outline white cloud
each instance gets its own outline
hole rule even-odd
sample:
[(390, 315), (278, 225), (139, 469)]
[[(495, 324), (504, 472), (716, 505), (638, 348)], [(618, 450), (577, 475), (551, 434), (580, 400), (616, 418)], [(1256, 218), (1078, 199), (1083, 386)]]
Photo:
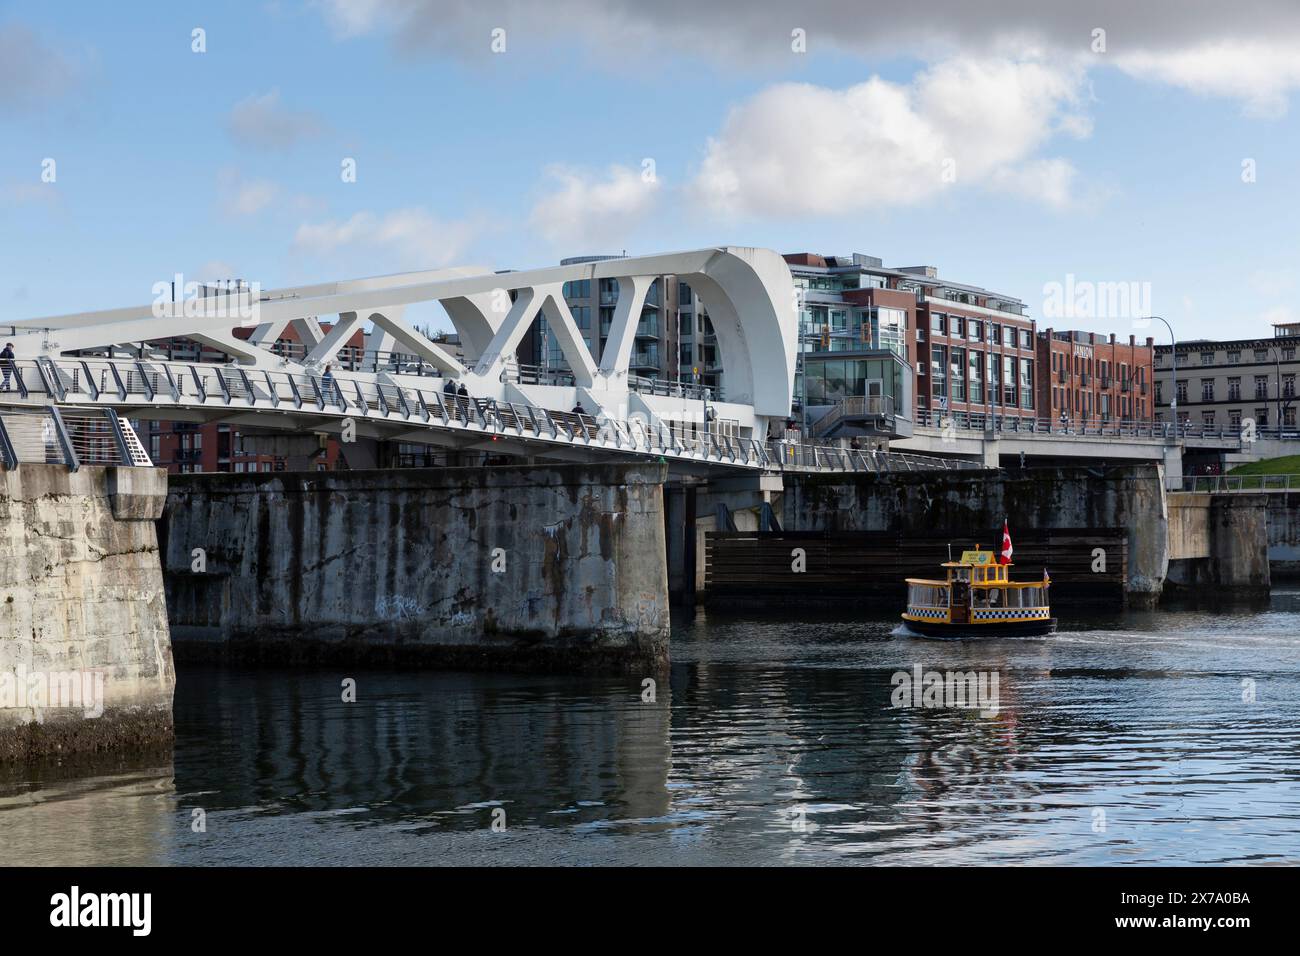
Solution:
[(1240, 100), (1247, 115), (1262, 118), (1279, 118), (1287, 112), (1289, 92), (1300, 85), (1300, 45), (1293, 41), (1241, 41), (1225, 40), (1206, 43), (1171, 51), (1140, 51), (1116, 56), (1116, 63), (1124, 71), (1136, 77), (1157, 80), (1184, 88), (1201, 95), (1221, 96)]
[(296, 252), (322, 256), (361, 251), (379, 256), (398, 269), (434, 268), (447, 265), (461, 258), (468, 247), (483, 231), (475, 222), (439, 220), (422, 207), (409, 207), (391, 211), (380, 217), (368, 211), (358, 212), (348, 219), (301, 224), (295, 234), (293, 247)]
[[(806, 84), (782, 84), (771, 87), (732, 110), (718, 136), (710, 141), (693, 190), (713, 210), (735, 214), (767, 216), (848, 214), (878, 206), (914, 203), (926, 200), (952, 184), (1009, 186), (1057, 205), (1063, 205), (1073, 170), (1064, 159), (1038, 160), (1032, 154), (1052, 136), (1066, 110), (1076, 107), (1081, 76), (1078, 70), (1030, 62), (959, 58), (941, 63), (917, 75), (910, 85), (895, 84), (877, 77), (840, 91)], [(1087, 131), (1078, 121), (1069, 124), (1076, 135)]]
[(238, 144), (262, 150), (284, 151), (303, 141), (319, 135), (324, 129), (324, 124), (315, 114), (308, 111), (293, 111), (281, 105), (279, 89), (274, 89), (264, 94), (254, 94), (237, 103), (227, 118), (227, 127), (231, 136)]
[(0, 24), (0, 115), (34, 109), (65, 94), (75, 85), (78, 79), (79, 69), (75, 62), (58, 49), (47, 44), (29, 28), (19, 23)]
[(589, 171), (558, 165), (549, 167), (546, 172), (557, 188), (534, 205), (530, 215), (530, 226), (552, 244), (568, 246), (578, 242), (591, 249), (622, 240), (651, 212), (661, 184), (656, 176), (643, 174), (642, 170), (616, 164), (609, 166), (602, 179)]
[(994, 189), (1038, 201), (1050, 206), (1061, 209), (1069, 207), (1076, 202), (1072, 188), (1077, 173), (1072, 164), (1059, 158), (1030, 161), (1020, 166), (999, 169), (990, 178), (990, 186)]
[(237, 169), (227, 168), (219, 172), (218, 179), (221, 210), (236, 216), (252, 216), (270, 206), (280, 193), (278, 185), (272, 181), (263, 179), (244, 179)]
[[(716, 66), (746, 69), (791, 63), (790, 32), (795, 26), (806, 31), (809, 55), (835, 50), (863, 57), (917, 57), (932, 62), (957, 57), (1045, 58), (1053, 62), (1080, 61), (1093, 68), (1117, 67), (1137, 76), (1201, 93), (1239, 99), (1253, 116), (1276, 116), (1285, 111), (1288, 94), (1300, 87), (1300, 5), (1291, 0), (1234, 0), (1229, 12), (1221, 0), (1096, 0), (1085, 3), (1045, 3), (1040, 0), (921, 0), (908, 4), (876, 5), (864, 16), (861, 0), (809, 0), (794, 7), (786, 0), (666, 0), (652, 5), (640, 0), (558, 0), (544, 5), (531, 0), (495, 0), (489, 3), (439, 3), (426, 0), (320, 0), (319, 5), (337, 34), (347, 36), (383, 31), (403, 50), (469, 58), (487, 55), (489, 30), (500, 25), (508, 29), (512, 50), (538, 53), (563, 42), (567, 55), (586, 53), (616, 67), (636, 69), (642, 60), (621, 55), (625, 50), (694, 55)], [(1093, 30), (1105, 29), (1106, 51), (1093, 51)]]

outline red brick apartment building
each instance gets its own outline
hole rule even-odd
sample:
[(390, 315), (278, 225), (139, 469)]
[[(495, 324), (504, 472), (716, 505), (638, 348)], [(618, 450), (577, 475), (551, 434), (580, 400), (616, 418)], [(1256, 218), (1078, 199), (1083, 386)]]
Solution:
[(1063, 416), (1072, 421), (1129, 421), (1150, 422), (1154, 420), (1153, 370), (1154, 342), (1149, 336), (1141, 345), (1131, 334), (1126, 342), (1117, 341), (1116, 336), (1078, 331), (1057, 331), (1048, 329), (1038, 334), (1038, 364), (1042, 371), (1038, 387), (1039, 417), (1059, 421)]
[[(876, 256), (833, 256), (799, 253), (784, 256), (801, 296), (800, 349), (811, 379), (820, 366), (853, 360), (881, 350), (893, 351), (906, 360), (914, 375), (913, 413), (918, 424), (943, 414), (1035, 417), (1035, 326), (1020, 300), (977, 287), (940, 279), (934, 266), (886, 268)], [(828, 378), (822, 401), (835, 401)], [(810, 404), (816, 404), (818, 391), (809, 390)], [(849, 393), (859, 394), (850, 377)]]

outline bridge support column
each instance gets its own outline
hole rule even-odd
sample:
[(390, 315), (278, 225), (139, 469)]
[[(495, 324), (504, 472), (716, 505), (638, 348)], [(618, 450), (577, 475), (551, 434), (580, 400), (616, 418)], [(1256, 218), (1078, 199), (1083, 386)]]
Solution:
[(175, 682), (156, 527), (167, 494), (167, 474), (161, 469), (84, 466), (72, 474), (63, 465), (25, 464), (0, 472), (0, 762), (21, 762), (84, 751), (169, 748), (172, 740), (172, 696)]
[(1176, 490), (1182, 488), (1183, 470), (1182, 466), (1183, 456), (1183, 448), (1180, 442), (1172, 441), (1165, 445), (1163, 457), (1163, 467), (1165, 487), (1171, 490)]
[(665, 486), (666, 551), (669, 597), (672, 602), (694, 605), (696, 597), (697, 536), (695, 531), (697, 492), (695, 485), (690, 482)]
[(1000, 460), (1000, 439), (996, 433), (986, 432), (981, 449), (981, 463), (984, 468), (998, 469)]

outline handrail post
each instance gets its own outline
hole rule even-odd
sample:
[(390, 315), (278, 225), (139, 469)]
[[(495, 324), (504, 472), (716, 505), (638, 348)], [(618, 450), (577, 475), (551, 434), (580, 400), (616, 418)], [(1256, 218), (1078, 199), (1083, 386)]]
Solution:
[(0, 457), (2, 457), (4, 465), (7, 470), (12, 470), (18, 466), (18, 459), (2, 417), (0, 415)]
[(79, 470), (80, 464), (65, 424), (57, 406), (49, 405), (48, 410), (59, 442), (63, 450), (65, 463), (71, 473)]
[(104, 408), (103, 411), (113, 433), (123, 465), (133, 465), (132, 458), (119, 417), (113, 408)]

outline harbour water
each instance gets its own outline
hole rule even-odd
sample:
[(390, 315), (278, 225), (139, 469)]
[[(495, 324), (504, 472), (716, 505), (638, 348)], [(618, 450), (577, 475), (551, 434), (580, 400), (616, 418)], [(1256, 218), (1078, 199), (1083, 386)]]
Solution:
[[(1295, 864), (1300, 862), (1300, 591), (1278, 591), (1264, 610), (1061, 610), (1061, 632), (1052, 637), (962, 644), (893, 636), (897, 610), (772, 617), (699, 612), (676, 622), (671, 677), (650, 688), (639, 679), (369, 671), (354, 672), (180, 668), (175, 706), (177, 737), (174, 758), (0, 775), (0, 840), (8, 864), (928, 864)], [(972, 672), (996, 678), (996, 707), (896, 706), (897, 690), (918, 673)], [(343, 679), (356, 680), (356, 702), (343, 701)]]

